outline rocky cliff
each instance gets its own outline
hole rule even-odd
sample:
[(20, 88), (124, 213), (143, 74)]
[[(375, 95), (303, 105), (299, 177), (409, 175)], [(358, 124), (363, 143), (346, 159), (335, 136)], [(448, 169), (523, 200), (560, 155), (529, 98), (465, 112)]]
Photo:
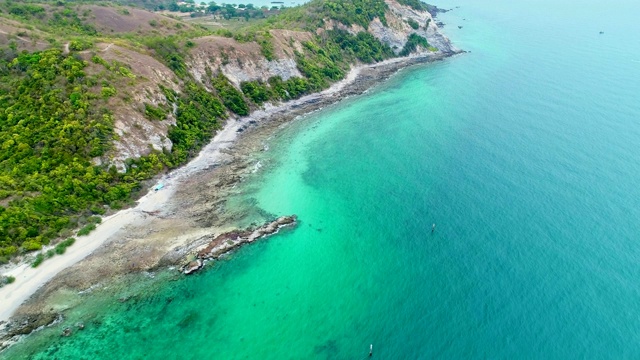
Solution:
[[(298, 69), (294, 54), (298, 52), (303, 52), (303, 42), (312, 40), (315, 34), (310, 32), (286, 30), (270, 30), (275, 46), (276, 59), (269, 61), (261, 53), (260, 46), (256, 43), (241, 43), (233, 39), (216, 36), (209, 36), (198, 39), (196, 48), (191, 52), (191, 58), (188, 63), (191, 74), (201, 82), (206, 75), (206, 69), (218, 69), (238, 87), (241, 82), (256, 80), (265, 81), (274, 76), (280, 76), (283, 80), (303, 76)], [(428, 51), (446, 53), (453, 53), (455, 49), (448, 38), (442, 34), (429, 12), (416, 10), (408, 6), (402, 5), (394, 0), (385, 0), (388, 9), (385, 15), (387, 25), (383, 24), (379, 18), (372, 19), (367, 29), (354, 24), (348, 26), (331, 19), (324, 19), (325, 26), (315, 32), (318, 33), (335, 28), (345, 30), (354, 35), (362, 31), (368, 32), (385, 44), (389, 45), (397, 55), (405, 45), (410, 34), (417, 34), (427, 39), (433, 49), (418, 49), (418, 52)], [(417, 30), (410, 26), (411, 20), (418, 24)]]
[[(379, 19), (374, 19), (369, 26), (368, 31), (381, 41), (392, 47), (396, 53), (399, 53), (406, 43), (409, 35), (414, 33), (427, 39), (430, 45), (435, 48), (440, 52), (447, 53), (455, 51), (449, 39), (441, 33), (432, 16), (427, 10), (421, 11), (402, 5), (394, 0), (385, 0), (389, 8), (386, 15), (387, 23), (385, 27)], [(412, 24), (417, 24), (417, 29), (413, 29)], [(429, 49), (421, 49), (424, 51)]]

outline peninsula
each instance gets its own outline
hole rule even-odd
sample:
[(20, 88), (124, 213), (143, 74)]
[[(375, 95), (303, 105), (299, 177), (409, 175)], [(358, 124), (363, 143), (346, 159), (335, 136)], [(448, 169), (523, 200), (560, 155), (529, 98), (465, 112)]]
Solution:
[[(442, 59), (458, 52), (440, 32), (427, 5), (415, 0), (317, 0), (289, 9), (228, 8), (215, 5), (191, 9), (193, 16), (181, 17), (185, 9), (156, 6), (156, 11), (109, 3), (50, 1), (0, 4), (0, 70), (2, 93), (0, 100), (0, 141), (2, 145), (0, 168), (0, 253), (2, 284), (0, 291), (0, 348), (7, 346), (17, 336), (54, 321), (61, 314), (49, 305), (60, 290), (84, 290), (105, 279), (128, 273), (189, 264), (195, 254), (201, 259), (220, 256), (220, 249), (206, 248), (211, 238), (224, 239), (236, 230), (235, 225), (242, 216), (225, 201), (254, 165), (252, 155), (261, 150), (264, 139), (283, 123), (351, 95), (358, 94), (399, 69), (412, 64)], [(293, 218), (267, 219), (260, 236), (277, 231), (272, 226), (289, 224)], [(227, 251), (259, 238), (246, 231)]]

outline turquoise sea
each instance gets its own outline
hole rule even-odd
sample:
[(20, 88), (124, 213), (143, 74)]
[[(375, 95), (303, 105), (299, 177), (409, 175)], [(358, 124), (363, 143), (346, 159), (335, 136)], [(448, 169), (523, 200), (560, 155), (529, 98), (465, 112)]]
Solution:
[[(241, 250), (189, 278), (170, 272), (133, 276), (123, 284), (85, 294), (72, 294), (69, 301), (80, 302), (63, 324), (28, 337), (0, 357), (58, 359), (365, 359), (373, 343), (373, 357), (380, 359), (483, 358), (495, 359), (640, 358), (640, 77), (640, 4), (636, 1), (568, 1), (443, 0), (438, 5), (455, 10), (439, 16), (455, 45), (471, 52), (434, 64), (409, 68), (368, 92), (293, 122), (274, 137), (260, 160), (264, 167), (245, 183), (236, 204), (275, 214), (298, 214), (299, 226)], [(87, 328), (61, 339), (60, 329), (81, 320)]]

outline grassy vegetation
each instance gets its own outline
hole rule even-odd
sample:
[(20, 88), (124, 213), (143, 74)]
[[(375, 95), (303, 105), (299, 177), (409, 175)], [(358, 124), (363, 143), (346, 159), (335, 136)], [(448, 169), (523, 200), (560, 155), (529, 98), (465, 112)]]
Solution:
[(253, 81), (245, 82), (241, 83), (241, 89), (245, 95), (255, 103), (255, 104), (260, 105), (267, 101), (276, 97), (272, 92), (268, 85), (256, 80), (257, 81)]
[[(140, 181), (151, 177), (164, 169), (181, 164), (195, 154), (200, 147), (209, 140), (225, 113), (225, 107), (218, 98), (193, 82), (186, 84), (183, 95), (169, 94), (177, 104), (177, 123), (168, 133), (174, 144), (172, 153), (156, 152), (146, 157), (129, 160), (127, 173), (119, 173), (112, 167), (93, 165), (92, 158), (103, 154), (109, 149), (113, 135), (113, 120), (108, 110), (103, 96), (92, 90), (98, 80), (83, 73), (87, 64), (73, 55), (64, 55), (57, 49), (17, 56), (0, 61), (0, 88), (4, 95), (0, 97), (0, 107), (6, 111), (0, 112), (0, 145), (4, 151), (0, 151), (0, 199), (4, 199), (4, 205), (0, 207), (0, 255), (5, 259), (22, 251), (35, 251), (46, 245), (62, 231), (89, 222), (77, 234), (85, 235), (95, 228), (95, 220), (85, 219), (93, 213), (99, 213), (104, 204), (116, 209), (140, 189)], [(221, 94), (232, 93), (229, 83), (219, 86)], [(246, 112), (246, 106), (237, 108), (230, 104), (231, 108), (239, 113)], [(223, 94), (224, 99), (234, 98)]]
[(200, 148), (208, 142), (213, 135), (214, 131), (221, 127), (221, 121), (225, 116), (225, 108), (222, 102), (218, 98), (198, 84), (194, 82), (185, 83), (184, 91), (180, 96), (165, 88), (166, 95), (177, 104), (177, 124), (170, 129), (168, 136), (173, 143), (171, 159), (175, 164), (180, 164), (196, 155)]
[[(127, 160), (127, 172), (121, 173), (109, 165), (96, 166), (91, 159), (104, 155), (110, 148), (114, 138), (113, 121), (108, 101), (119, 92), (108, 81), (127, 78), (135, 81), (135, 76), (125, 64), (105, 61), (98, 56), (92, 58), (93, 63), (103, 65), (106, 72), (90, 76), (84, 71), (89, 64), (74, 53), (91, 49), (100, 36), (89, 23), (89, 13), (78, 12), (76, 7), (53, 3), (28, 4), (0, 2), (1, 14), (18, 21), (26, 21), (51, 34), (53, 47), (68, 42), (69, 55), (55, 49), (31, 53), (19, 53), (15, 47), (0, 49), (0, 125), (0, 231), (0, 263), (6, 263), (10, 257), (26, 252), (39, 250), (61, 234), (83, 225), (77, 235), (87, 235), (98, 221), (91, 214), (104, 214), (105, 205), (115, 209), (122, 208), (141, 188), (141, 182), (166, 169), (178, 166), (195, 154), (201, 145), (207, 142), (225, 114), (225, 108), (220, 100), (192, 81), (188, 81), (182, 95), (171, 94), (177, 106), (177, 122), (167, 134), (174, 144), (172, 153), (155, 151), (145, 157)], [(189, 36), (198, 36), (207, 33), (197, 29), (172, 36), (119, 35), (133, 48), (148, 47), (180, 77), (189, 79), (184, 60), (186, 44)], [(231, 110), (245, 115), (249, 111), (239, 91), (222, 84), (219, 90)], [(152, 119), (160, 120), (166, 117), (166, 109), (145, 103), (145, 115)], [(36, 257), (35, 267), (46, 258), (41, 254)], [(65, 247), (57, 247), (51, 252), (64, 252)]]
[(0, 208), (0, 255), (10, 255), (17, 250), (14, 246), (21, 246), (27, 250), (36, 250), (54, 238), (61, 229), (75, 226), (77, 219), (74, 215), (84, 212), (93, 205), (126, 199), (136, 185), (122, 181), (121, 177), (93, 165), (91, 158), (104, 154), (109, 147), (113, 132), (113, 120), (101, 97), (91, 91), (92, 79), (84, 74), (85, 63), (72, 56), (64, 56), (57, 49), (30, 54), (21, 54), (10, 61), (6, 59), (0, 60), (0, 86), (4, 95), (0, 98), (0, 108), (5, 109), (0, 115), (0, 141), (3, 150), (0, 154), (0, 197), (6, 199), (7, 205)]
[(261, 48), (261, 52), (264, 57), (268, 60), (275, 60), (274, 46), (271, 40), (272, 37), (268, 31), (262, 33), (262, 36), (256, 39)]
[(407, 21), (411, 28), (415, 30), (418, 30), (420, 26), (418, 22), (413, 19), (409, 18)]
[(89, 234), (91, 232), (96, 229), (96, 225), (94, 224), (88, 224), (83, 227), (77, 232), (77, 236), (85, 236)]
[(389, 8), (383, 0), (352, 0), (348, 1), (342, 0), (335, 0), (333, 1), (324, 1), (322, 5), (325, 14), (331, 19), (333, 19), (346, 25), (356, 24), (362, 26), (365, 30), (374, 18), (379, 18), (382, 23), (386, 25), (385, 11)]
[(56, 255), (61, 255), (65, 253), (67, 248), (75, 243), (75, 238), (69, 238), (59, 243), (52, 249), (50, 249), (45, 252), (38, 253), (31, 264), (31, 267), (35, 268), (42, 264), (46, 260), (51, 258)]
[(31, 267), (34, 268), (38, 267), (45, 259), (44, 254), (40, 253), (38, 253), (35, 258), (33, 262), (31, 263)]
[(298, 98), (313, 91), (313, 87), (307, 78), (292, 77), (285, 81), (279, 76), (268, 78), (268, 83), (256, 81), (245, 82), (241, 83), (241, 88), (244, 94), (256, 105), (260, 105), (268, 101), (285, 101)]
[(157, 121), (164, 120), (167, 116), (167, 112), (163, 109), (160, 107), (152, 105), (153, 104), (144, 103), (145, 109), (145, 114), (148, 119), (153, 120), (159, 120)]
[(57, 2), (43, 2), (39, 4), (35, 3), (23, 3), (15, 1), (6, 1), (0, 4), (0, 9), (11, 18), (20, 21), (26, 21), (45, 31), (59, 34), (72, 35), (97, 35), (97, 31), (95, 27), (88, 22), (88, 13), (79, 13), (73, 8), (61, 1)]
[(400, 4), (408, 6), (416, 10), (421, 11), (427, 11), (427, 4), (419, 0), (397, 0)]
[(226, 108), (237, 115), (244, 116), (249, 114), (249, 108), (245, 101), (241, 92), (237, 90), (220, 71), (218, 74), (212, 77), (211, 82), (218, 96), (222, 101)]
[(187, 2), (179, 4), (173, 1), (162, 4), (158, 4), (153, 10), (168, 10), (174, 12), (189, 13), (192, 18), (214, 15), (226, 19), (242, 19), (246, 21), (257, 18), (261, 18), (278, 13), (281, 8), (277, 6), (266, 7), (268, 6), (257, 7), (251, 4), (239, 4), (236, 6), (233, 4), (216, 4), (214, 1), (204, 5), (201, 3), (191, 3)]
[(326, 32), (330, 41), (338, 45), (341, 49), (344, 57), (351, 62), (354, 58), (364, 63), (372, 63), (381, 61), (396, 56), (388, 45), (382, 43), (371, 34), (364, 32), (360, 32), (356, 35), (352, 35), (346, 31), (337, 29)]
[(59, 255), (60, 255), (64, 254), (67, 248), (75, 243), (75, 239), (73, 238), (68, 238), (55, 246), (55, 253)]
[(187, 76), (187, 72), (184, 57), (184, 52), (178, 42), (177, 38), (173, 36), (166, 37), (160, 36), (155, 37), (150, 37), (142, 40), (147, 47), (154, 50), (156, 55), (172, 70), (179, 76), (183, 77)]
[(353, 24), (358, 25), (366, 29), (371, 21), (375, 18), (379, 18), (382, 23), (386, 25), (385, 11), (389, 8), (383, 0), (313, 0), (302, 6), (284, 9), (276, 16), (270, 17), (264, 22), (256, 25), (256, 27), (265, 28), (276, 28), (297, 29), (310, 31), (314, 31), (318, 28), (324, 26), (324, 19), (331, 19), (349, 26)]

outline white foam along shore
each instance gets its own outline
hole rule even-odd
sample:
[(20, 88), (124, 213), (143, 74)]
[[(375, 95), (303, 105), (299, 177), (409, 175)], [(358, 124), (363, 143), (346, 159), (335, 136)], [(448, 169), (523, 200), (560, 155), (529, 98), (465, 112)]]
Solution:
[[(159, 181), (165, 186), (159, 191), (151, 190), (138, 200), (135, 207), (123, 210), (104, 218), (94, 231), (87, 236), (77, 237), (74, 245), (69, 247), (63, 255), (55, 256), (45, 261), (38, 268), (32, 268), (29, 263), (23, 263), (5, 270), (2, 275), (15, 277), (15, 282), (0, 288), (0, 322), (7, 321), (19, 307), (45, 284), (66, 268), (70, 267), (84, 259), (109, 240), (121, 237), (128, 226), (144, 226), (145, 212), (155, 212), (163, 209), (181, 181), (190, 175), (208, 168), (221, 160), (223, 150), (230, 147), (238, 137), (239, 130), (251, 122), (259, 122), (273, 115), (326, 96), (334, 95), (356, 80), (361, 70), (366, 67), (374, 67), (406, 61), (409, 58), (395, 58), (380, 63), (353, 67), (344, 79), (321, 92), (313, 94), (275, 106), (266, 105), (263, 109), (252, 112), (249, 116), (239, 119), (229, 118), (223, 129), (218, 132), (209, 144), (202, 149), (198, 156), (186, 165), (163, 176)], [(425, 58), (430, 55), (420, 55)]]

